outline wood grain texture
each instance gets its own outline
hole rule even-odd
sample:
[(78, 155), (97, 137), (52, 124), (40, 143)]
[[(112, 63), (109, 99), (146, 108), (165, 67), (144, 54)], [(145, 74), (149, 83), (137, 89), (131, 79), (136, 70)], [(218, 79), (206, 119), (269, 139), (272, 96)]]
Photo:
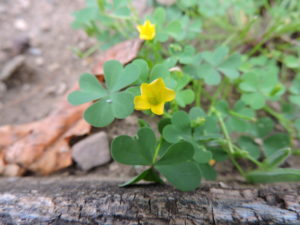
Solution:
[(206, 183), (200, 188), (193, 192), (184, 192), (176, 191), (172, 187), (164, 185), (140, 185), (128, 188), (117, 188), (118, 181), (103, 179), (95, 177), (53, 177), (51, 178), (2, 178), (0, 185), (0, 224), (120, 224), (151, 224), (155, 225), (172, 224), (283, 224), (291, 225), (300, 223), (300, 184), (290, 184), (251, 186), (235, 184), (213, 183)]

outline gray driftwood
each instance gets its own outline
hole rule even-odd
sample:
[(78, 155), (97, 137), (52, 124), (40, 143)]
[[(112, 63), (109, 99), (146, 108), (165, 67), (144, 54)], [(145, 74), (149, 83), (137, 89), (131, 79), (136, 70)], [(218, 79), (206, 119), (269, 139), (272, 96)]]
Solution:
[(73, 225), (78, 224), (151, 224), (155, 225), (166, 224), (278, 224), (300, 224), (300, 184), (288, 184), (261, 186), (252, 186), (218, 183), (207, 183), (194, 192), (185, 192), (176, 191), (172, 187), (160, 185), (140, 185), (129, 188), (117, 188), (117, 180), (104, 180), (100, 178), (92, 177), (54, 177), (52, 178), (25, 178), (1, 179), (0, 188), (0, 224), (56, 224), (60, 225), (67, 224)]

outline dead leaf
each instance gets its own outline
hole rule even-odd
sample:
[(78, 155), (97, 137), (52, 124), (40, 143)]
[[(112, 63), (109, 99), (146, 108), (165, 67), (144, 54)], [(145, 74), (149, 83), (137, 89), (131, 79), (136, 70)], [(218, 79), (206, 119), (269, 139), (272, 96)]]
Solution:
[(133, 60), (137, 55), (141, 45), (142, 41), (139, 39), (135, 39), (133, 40), (128, 40), (120, 43), (114, 46), (108, 51), (103, 54), (99, 57), (96, 65), (92, 71), (92, 73), (99, 76), (99, 75), (103, 75), (103, 65), (106, 61), (115, 59), (120, 61), (123, 65)]

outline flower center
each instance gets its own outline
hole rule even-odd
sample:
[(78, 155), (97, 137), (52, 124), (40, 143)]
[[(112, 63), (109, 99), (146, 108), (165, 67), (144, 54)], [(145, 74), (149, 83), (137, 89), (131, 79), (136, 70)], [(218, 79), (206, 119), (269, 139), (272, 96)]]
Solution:
[(152, 97), (148, 97), (148, 102), (152, 105), (156, 105), (160, 104), (161, 100), (160, 102), (160, 99), (155, 96), (150, 96)]

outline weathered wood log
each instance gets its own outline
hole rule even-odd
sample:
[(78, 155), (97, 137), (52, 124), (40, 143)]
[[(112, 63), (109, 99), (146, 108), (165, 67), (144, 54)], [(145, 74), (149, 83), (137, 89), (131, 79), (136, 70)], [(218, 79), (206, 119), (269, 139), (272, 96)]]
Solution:
[(95, 177), (53, 177), (51, 178), (2, 178), (0, 185), (0, 224), (93, 224), (151, 224), (155, 225), (166, 224), (284, 224), (300, 224), (300, 184), (261, 185), (257, 186), (217, 183), (204, 183), (201, 188), (193, 192), (180, 192), (167, 185), (139, 185), (128, 188), (118, 188), (116, 180), (106, 180)]

